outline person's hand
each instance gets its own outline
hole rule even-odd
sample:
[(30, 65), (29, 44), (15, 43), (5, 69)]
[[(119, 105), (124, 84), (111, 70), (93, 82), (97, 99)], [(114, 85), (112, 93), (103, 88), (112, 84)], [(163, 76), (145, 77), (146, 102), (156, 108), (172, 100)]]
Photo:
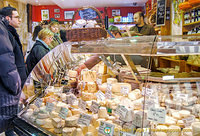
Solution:
[(85, 69), (86, 68), (85, 64), (83, 64), (79, 65), (79, 66), (76, 70), (79, 76), (81, 73), (82, 69)]

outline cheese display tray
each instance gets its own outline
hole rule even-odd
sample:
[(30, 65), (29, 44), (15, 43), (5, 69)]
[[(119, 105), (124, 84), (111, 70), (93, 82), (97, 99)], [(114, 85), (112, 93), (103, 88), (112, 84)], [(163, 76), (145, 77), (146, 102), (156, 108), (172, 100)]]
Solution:
[[(181, 54), (156, 54), (157, 42), (164, 42), (167, 40), (171, 40), (167, 45), (176, 40), (176, 44), (171, 44), (174, 46), (178, 45), (179, 41), (181, 41), (181, 37), (148, 37), (154, 41), (143, 40), (139, 37), (134, 38), (110, 39), (95, 41), (82, 42), (82, 45), (78, 47), (75, 53), (71, 51), (71, 46), (78, 43), (67, 42), (60, 45), (46, 55), (34, 68), (25, 84), (20, 103), (24, 109), (17, 115), (21, 122), (25, 122), (47, 135), (68, 136), (102, 136), (145, 135), (166, 136), (170, 135), (177, 136), (199, 135), (200, 111), (200, 79), (198, 75), (191, 75), (191, 79), (182, 77), (176, 78), (175, 74), (167, 75), (160, 80), (149, 80), (149, 75), (152, 71), (155, 64), (150, 63), (151, 58), (156, 60), (159, 56), (165, 56), (183, 55)], [(78, 70), (82, 64), (86, 63), (91, 57), (96, 55), (96, 63), (91, 69), (85, 68), (80, 72)], [(143, 59), (137, 62), (130, 63), (129, 55), (133, 56), (138, 55), (142, 58), (150, 58), (144, 61), (149, 64), (144, 65)], [(125, 50), (137, 48), (138, 45), (143, 45), (147, 47), (145, 51), (140, 51), (140, 46), (136, 51), (129, 50), (128, 54)], [(123, 60), (119, 60), (115, 55), (121, 55)], [(184, 40), (184, 45), (182, 43), (178, 46), (184, 46), (186, 41)], [(122, 49), (121, 45), (124, 45), (124, 50), (119, 50)], [(187, 56), (192, 54), (183, 54)], [(21, 130), (26, 132), (30, 130)], [(187, 45), (191, 44), (191, 40)], [(133, 63), (139, 63), (136, 65)]]

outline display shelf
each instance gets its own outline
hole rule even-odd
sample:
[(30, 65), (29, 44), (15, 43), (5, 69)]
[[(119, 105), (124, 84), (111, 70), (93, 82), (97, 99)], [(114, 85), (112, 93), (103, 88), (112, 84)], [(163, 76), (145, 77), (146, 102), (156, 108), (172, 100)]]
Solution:
[(186, 24), (183, 24), (184, 27), (197, 25), (200, 24), (200, 21), (195, 22)]
[(190, 34), (186, 36), (200, 36), (200, 33), (195, 33), (197, 34)]
[[(42, 96), (36, 98), (33, 102), (28, 104), (24, 110), (20, 113), (19, 117), (32, 126), (37, 126), (39, 130), (46, 132), (50, 135), (64, 135), (67, 133), (75, 133), (79, 132), (84, 135), (91, 130), (92, 136), (98, 136), (99, 134), (106, 135), (104, 130), (116, 126), (111, 130), (114, 135), (119, 136), (120, 131), (136, 129), (136, 131), (129, 131), (129, 133), (137, 135), (139, 133), (144, 132), (140, 129), (150, 130), (150, 133), (160, 132), (160, 124), (166, 127), (169, 132), (163, 131), (167, 133), (172, 131), (172, 127), (178, 124), (181, 134), (188, 124), (183, 122), (184, 119), (191, 116), (199, 122), (199, 108), (197, 103), (200, 103), (199, 96), (200, 72), (186, 72), (180, 71), (180, 73), (162, 73), (155, 70), (162, 64), (165, 68), (169, 62), (169, 68), (178, 65), (182, 68), (182, 62), (167, 57), (174, 56), (179, 59), (180, 55), (199, 54), (200, 46), (199, 41), (190, 41), (189, 37), (185, 36), (142, 36), (140, 37), (132, 37), (115, 39), (111, 38), (105, 39), (101, 39), (94, 41), (83, 41), (79, 43), (71, 42), (67, 42), (63, 43), (47, 54), (35, 67), (31, 73), (32, 75), (31, 80), (37, 81), (41, 84)], [(24, 87), (23, 91), (27, 102), (34, 96), (39, 95), (32, 83), (30, 86)], [(83, 69), (79, 78), (75, 69), (84, 63), (88, 62), (92, 58), (96, 60), (92, 64), (96, 64), (91, 70)], [(62, 86), (61, 82), (63, 79), (67, 80), (67, 84)], [(180, 121), (175, 122), (176, 114), (181, 114), (178, 117)], [(159, 58), (162, 58), (162, 63), (158, 63)], [(159, 119), (154, 116), (159, 114)], [(162, 52), (158, 49), (167, 50)], [(106, 123), (109, 123), (109, 128), (107, 127)], [(173, 49), (173, 52), (166, 51)], [(197, 113), (193, 108), (198, 109)], [(157, 114), (151, 113), (153, 110)], [(171, 118), (172, 122), (168, 122)], [(164, 113), (161, 116), (160, 112)], [(70, 128), (73, 126), (73, 130)]]

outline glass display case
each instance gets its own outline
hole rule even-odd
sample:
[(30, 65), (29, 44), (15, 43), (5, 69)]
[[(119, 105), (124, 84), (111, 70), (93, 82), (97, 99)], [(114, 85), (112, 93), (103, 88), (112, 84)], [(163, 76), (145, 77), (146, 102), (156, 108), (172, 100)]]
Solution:
[(140, 37), (121, 38), (115, 39), (112, 38), (78, 43), (74, 42), (66, 42), (58, 46), (41, 59), (39, 63), (34, 68), (26, 82), (21, 97), (20, 106), (22, 110), (14, 121), (16, 130), (27, 135), (46, 135), (81, 136), (85, 135), (90, 136), (102, 135), (111, 136), (129, 136), (134, 135), (139, 136), (143, 135), (148, 136), (179, 136), (200, 135), (200, 59), (200, 46), (199, 37), (173, 36), (142, 36)]

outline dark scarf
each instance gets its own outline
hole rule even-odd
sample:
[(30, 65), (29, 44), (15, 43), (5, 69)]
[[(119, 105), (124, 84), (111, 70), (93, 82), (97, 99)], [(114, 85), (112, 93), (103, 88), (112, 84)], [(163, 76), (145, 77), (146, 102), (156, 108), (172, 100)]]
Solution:
[(11, 33), (17, 42), (20, 47), (21, 51), (22, 49), (22, 45), (20, 41), (19, 35), (18, 35), (16, 30), (13, 26), (9, 25), (7, 27), (8, 29)]

